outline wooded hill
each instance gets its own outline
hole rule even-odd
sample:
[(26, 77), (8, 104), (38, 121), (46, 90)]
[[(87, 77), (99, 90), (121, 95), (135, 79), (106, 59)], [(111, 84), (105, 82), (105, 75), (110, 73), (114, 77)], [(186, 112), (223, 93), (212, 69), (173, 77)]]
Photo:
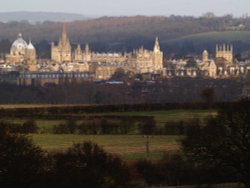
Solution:
[[(250, 18), (234, 18), (230, 15), (222, 17), (198, 17), (200, 18), (190, 17), (173, 16), (167, 17), (148, 17), (144, 16), (126, 17), (104, 17), (96, 19), (70, 22), (65, 23), (70, 39), (73, 44), (79, 43), (83, 44), (90, 43), (91, 48), (96, 51), (130, 51), (143, 45), (146, 48), (152, 49), (155, 37), (159, 36), (161, 45), (163, 50), (169, 53), (179, 53), (183, 54), (194, 53), (199, 53), (205, 48), (213, 52), (215, 43), (222, 42), (229, 42), (237, 45), (236, 51), (240, 51), (250, 49)], [(31, 40), (35, 43), (39, 50), (48, 48), (51, 41), (57, 41), (62, 31), (63, 24), (59, 22), (44, 22), (33, 25), (28, 22), (25, 21), (21, 22), (16, 22), (0, 23), (0, 40), (8, 39), (10, 44), (16, 38), (17, 34), (21, 32), (26, 40)], [(0, 42), (0, 49), (2, 53), (8, 49), (7, 40), (4, 45)]]

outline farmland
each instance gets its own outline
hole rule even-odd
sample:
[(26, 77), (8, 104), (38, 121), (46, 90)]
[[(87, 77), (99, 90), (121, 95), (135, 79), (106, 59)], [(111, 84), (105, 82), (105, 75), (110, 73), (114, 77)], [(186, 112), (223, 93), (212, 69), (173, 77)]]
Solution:
[[(123, 116), (127, 117), (131, 116), (146, 116), (151, 117), (153, 116), (155, 120), (157, 125), (160, 126), (164, 125), (165, 122), (170, 121), (179, 121), (186, 120), (194, 118), (198, 118), (202, 121), (204, 121), (206, 117), (211, 116), (215, 116), (217, 112), (213, 111), (203, 110), (169, 110), (167, 111), (151, 111), (119, 112), (97, 113), (82, 113), (81, 115), (77, 115), (78, 120), (76, 121), (79, 123), (84, 122), (83, 117), (104, 116), (102, 117), (119, 116)], [(65, 119), (43, 119), (37, 118), (35, 120), (42, 133), (44, 132), (51, 133), (52, 131), (52, 126), (55, 125), (59, 124), (65, 121)], [(10, 121), (16, 123), (22, 123), (29, 118), (16, 118), (10, 117), (12, 118), (5, 118), (4, 120)], [(68, 114), (65, 118), (73, 117), (77, 116), (74, 114)], [(13, 108), (9, 106), (8, 108)]]
[[(71, 135), (73, 134), (67, 135), (39, 134), (33, 134), (28, 136), (33, 139), (34, 143), (40, 146), (48, 151), (61, 151), (66, 149), (71, 146), (75, 143), (80, 143), (86, 141), (91, 141), (96, 143), (102, 147), (107, 151), (116, 154), (120, 155), (122, 158), (130, 160), (141, 158), (146, 158), (146, 150), (145, 146), (146, 138), (142, 135)], [(181, 137), (177, 136), (167, 136), (152, 136), (149, 141), (150, 153), (149, 158), (158, 158), (162, 156), (166, 152), (177, 151), (179, 146), (177, 140)]]
[[(53, 132), (54, 126), (59, 126), (66, 123), (68, 119), (73, 118), (77, 126), (92, 121), (107, 119), (110, 121), (118, 121), (114, 118), (128, 119), (134, 117), (138, 117), (143, 119), (148, 117), (153, 118), (156, 124), (156, 127), (164, 127), (166, 122), (178, 122), (191, 120), (195, 118), (200, 120), (202, 124), (208, 116), (215, 116), (217, 111), (201, 110), (187, 110), (164, 110), (146, 111), (104, 112), (88, 113), (84, 112), (78, 113), (68, 113), (63, 116), (55, 116), (55, 118), (45, 118), (48, 116), (36, 116), (33, 119), (38, 128), (38, 133), (29, 134), (28, 137), (32, 139), (35, 144), (50, 152), (59, 151), (63, 151), (70, 147), (75, 143), (80, 143), (86, 141), (91, 141), (96, 143), (109, 152), (119, 155), (125, 160), (135, 160), (148, 157), (151, 159), (157, 159), (163, 156), (167, 152), (173, 152), (178, 151), (179, 147), (178, 139), (180, 139), (181, 135), (161, 135), (153, 134), (149, 139), (149, 153), (147, 157), (146, 152), (146, 139), (144, 134), (138, 133), (138, 122), (133, 123), (134, 129), (126, 134), (80, 134), (78, 131), (73, 134), (56, 134)], [(6, 105), (0, 107), (4, 109), (16, 109), (20, 108), (25, 109), (36, 108), (40, 109), (49, 107), (58, 108), (72, 107), (71, 105), (67, 106), (63, 106), (59, 105), (53, 106), (39, 105), (41, 106), (24, 105), (16, 106)], [(5, 117), (1, 119), (19, 125), (21, 125), (30, 119), (30, 117), (24, 114), (24, 117)]]

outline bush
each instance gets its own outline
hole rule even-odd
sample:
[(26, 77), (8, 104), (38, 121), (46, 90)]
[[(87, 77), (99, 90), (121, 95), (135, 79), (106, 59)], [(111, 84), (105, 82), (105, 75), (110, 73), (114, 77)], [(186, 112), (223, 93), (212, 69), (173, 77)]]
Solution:
[(21, 188), (32, 187), (36, 187), (39, 181), (41, 176), (47, 172), (47, 159), (43, 151), (38, 147), (33, 145), (32, 141), (21, 135), (10, 134), (7, 126), (3, 125), (4, 126), (0, 125), (0, 183), (1, 187), (6, 188), (18, 187)]
[(56, 134), (72, 134), (76, 133), (77, 129), (77, 125), (75, 120), (68, 120), (64, 123), (60, 123), (59, 125), (55, 125), (53, 128), (53, 133)]
[(164, 134), (169, 135), (179, 135), (184, 134), (184, 122), (182, 121), (174, 122), (176, 121), (168, 121), (170, 122), (166, 122), (164, 126)]
[(25, 133), (37, 133), (38, 131), (38, 127), (36, 123), (33, 119), (30, 119), (23, 123), (21, 130), (23, 130), (20, 132)]
[(67, 151), (63, 153), (58, 153), (54, 155), (55, 162), (54, 171), (55, 169), (54, 187), (71, 188), (89, 187), (94, 188), (106, 188), (127, 187), (129, 180), (129, 174), (126, 167), (123, 163), (118, 157), (111, 155), (107, 153), (101, 148), (97, 145), (93, 143), (89, 142), (85, 142), (80, 144), (76, 144), (71, 148)]
[(140, 134), (149, 135), (151, 135), (155, 133), (156, 129), (156, 123), (154, 119), (155, 118), (149, 118), (151, 119), (147, 119), (143, 120), (140, 124), (139, 122), (139, 128)]

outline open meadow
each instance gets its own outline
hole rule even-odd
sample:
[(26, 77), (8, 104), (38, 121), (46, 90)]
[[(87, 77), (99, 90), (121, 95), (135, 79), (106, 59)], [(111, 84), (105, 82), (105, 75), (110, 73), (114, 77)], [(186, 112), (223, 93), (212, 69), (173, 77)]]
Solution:
[[(44, 149), (48, 151), (61, 151), (65, 150), (70, 147), (75, 143), (80, 143), (86, 141), (91, 141), (99, 145), (109, 152), (120, 155), (123, 159), (130, 160), (134, 160), (139, 158), (143, 158), (147, 157), (146, 152), (146, 137), (142, 135), (70, 135), (64, 135), (42, 134), (33, 134), (28, 136), (34, 141), (34, 143), (40, 146)], [(166, 152), (170, 152), (178, 150), (179, 146), (177, 141), (181, 136), (167, 136), (153, 136), (149, 138), (149, 158), (159, 158)]]
[[(96, 113), (82, 113), (81, 115), (77, 115), (77, 121), (78, 124), (82, 123), (87, 120), (83, 120), (83, 117), (104, 116), (102, 117), (119, 116), (123, 117), (142, 116), (153, 117), (156, 122), (157, 126), (163, 126), (166, 122), (170, 121), (174, 121), (175, 122), (188, 120), (196, 118), (200, 119), (201, 122), (204, 123), (205, 119), (210, 116), (216, 116), (217, 112), (216, 111), (200, 110), (168, 110), (166, 111), (144, 111), (118, 112)], [(61, 119), (55, 118), (57, 119), (47, 119), (36, 117), (38, 118), (34, 119), (39, 128), (41, 133), (52, 133), (53, 126), (65, 122), (66, 118), (76, 117), (76, 115), (74, 114), (69, 114), (65, 116), (65, 118), (65, 119)], [(14, 123), (23, 123), (29, 119), (24, 117), (25, 118), (16, 117), (18, 118), (13, 117), (9, 118), (8, 117), (3, 119)], [(11, 106), (8, 107), (11, 108)]]
[[(167, 110), (145, 111), (105, 112), (85, 113), (87, 112), (75, 113), (59, 114), (54, 117), (48, 116), (49, 118), (42, 113), (32, 118), (38, 128), (38, 132), (28, 135), (34, 142), (36, 144), (40, 146), (44, 149), (50, 152), (57, 151), (63, 151), (70, 147), (75, 143), (78, 143), (86, 141), (91, 141), (101, 146), (109, 152), (120, 155), (124, 160), (136, 160), (142, 158), (158, 159), (164, 155), (164, 153), (176, 151), (179, 149), (178, 139), (180, 139), (181, 135), (154, 135), (149, 138), (149, 155), (146, 154), (146, 137), (142, 134), (135, 131), (129, 132), (126, 134), (80, 134), (78, 131), (73, 134), (66, 134), (60, 133), (60, 134), (53, 132), (55, 126), (60, 126), (66, 123), (70, 118), (74, 118), (76, 125), (78, 126), (85, 123), (91, 119), (107, 119), (112, 122), (114, 118), (128, 119), (131, 117), (135, 117), (143, 119), (149, 117), (155, 119), (156, 127), (164, 128), (165, 122), (174, 122), (187, 121), (193, 119), (199, 119), (202, 124), (208, 116), (214, 116), (218, 113), (216, 111), (202, 110)], [(48, 107), (59, 108), (72, 107), (71, 105), (67, 106), (59, 105), (52, 106), (44, 105), (36, 106), (28, 105), (12, 106), (10, 105), (4, 106), (2, 104), (1, 108), (5, 109), (24, 108), (22, 109), (39, 108), (50, 108)], [(1, 119), (18, 125), (21, 125), (31, 118), (24, 113), (23, 117), (13, 115), (10, 117), (6, 116)], [(138, 126), (138, 121), (132, 125), (134, 126)]]

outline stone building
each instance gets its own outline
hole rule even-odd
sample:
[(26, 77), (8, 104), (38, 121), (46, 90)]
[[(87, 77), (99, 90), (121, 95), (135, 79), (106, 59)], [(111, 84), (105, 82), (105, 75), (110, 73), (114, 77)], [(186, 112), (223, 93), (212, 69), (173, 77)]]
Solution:
[(7, 62), (12, 64), (17, 63), (24, 63), (35, 64), (36, 62), (36, 50), (30, 40), (29, 45), (22, 37), (22, 33), (18, 34), (18, 38), (13, 42), (10, 49), (10, 53), (6, 55)]
[[(158, 37), (156, 37), (154, 47), (152, 51), (141, 48), (130, 53), (101, 53), (91, 52), (88, 44), (87, 43), (83, 52), (79, 43), (73, 54), (71, 52), (71, 48), (70, 41), (67, 35), (66, 31), (64, 27), (61, 37), (57, 46), (52, 42), (51, 49), (51, 57), (52, 61), (56, 62), (61, 64), (66, 63), (80, 62), (87, 63), (90, 65), (94, 63), (98, 66), (94, 67), (98, 70), (94, 70), (98, 75), (95, 76), (98, 78), (106, 78), (111, 77), (114, 71), (118, 68), (124, 68), (125, 71), (132, 71), (135, 73), (160, 73), (163, 68), (163, 53), (160, 48)], [(71, 69), (68, 65), (67, 70), (77, 70), (72, 67)], [(107, 73), (101, 74), (101, 70)], [(83, 68), (83, 70), (87, 71), (87, 68)], [(81, 67), (86, 67), (85, 65)]]
[(83, 62), (83, 54), (80, 44), (78, 44), (77, 47), (74, 52), (74, 61), (77, 62)]
[(160, 49), (159, 40), (158, 42), (158, 37), (156, 37), (155, 44), (153, 50), (154, 51), (147, 50), (142, 47), (140, 49), (133, 52), (132, 57), (129, 61), (129, 62), (133, 61), (132, 62), (131, 64), (135, 66), (136, 73), (159, 73), (162, 71), (163, 67), (163, 53)]
[(51, 47), (51, 59), (56, 62), (59, 63), (66, 62), (70, 62), (72, 57), (71, 50), (71, 46), (70, 41), (67, 35), (65, 27), (63, 27), (63, 30), (62, 35), (57, 45), (56, 46), (54, 42), (52, 42)]
[(31, 40), (27, 46), (25, 55), (26, 59), (28, 62), (29, 63), (35, 63), (36, 59), (36, 52), (35, 48), (31, 42)]
[(204, 50), (202, 54), (202, 62), (207, 62), (209, 59), (209, 54), (207, 50)]
[(86, 62), (90, 62), (91, 60), (91, 53), (88, 43), (87, 45), (86, 43), (85, 48), (83, 55), (83, 61)]
[(216, 45), (216, 61), (219, 63), (233, 64), (233, 47), (232, 45), (228, 45), (225, 44), (221, 45)]

